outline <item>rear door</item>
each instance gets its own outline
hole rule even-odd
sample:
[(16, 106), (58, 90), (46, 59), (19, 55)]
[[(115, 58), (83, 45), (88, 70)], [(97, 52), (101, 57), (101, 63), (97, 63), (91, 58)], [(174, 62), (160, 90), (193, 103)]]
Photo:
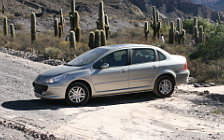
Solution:
[(154, 49), (146, 48), (135, 48), (137, 49), (132, 49), (131, 54), (131, 64), (129, 67), (129, 88), (140, 88), (144, 90), (147, 89), (152, 89), (154, 79), (158, 73), (159, 62), (156, 61), (156, 54)]

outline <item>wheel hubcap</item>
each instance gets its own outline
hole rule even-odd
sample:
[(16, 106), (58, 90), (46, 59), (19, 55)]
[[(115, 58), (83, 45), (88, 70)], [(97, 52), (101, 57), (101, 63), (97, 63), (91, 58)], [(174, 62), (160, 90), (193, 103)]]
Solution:
[(172, 89), (172, 82), (171, 81), (166, 79), (167, 80), (162, 80), (159, 85), (159, 89), (160, 93), (163, 93), (161, 94), (166, 95), (170, 93)]
[(72, 102), (77, 103), (81, 103), (85, 98), (85, 92), (83, 88), (77, 86), (72, 88), (71, 88), (69, 92), (69, 97)]

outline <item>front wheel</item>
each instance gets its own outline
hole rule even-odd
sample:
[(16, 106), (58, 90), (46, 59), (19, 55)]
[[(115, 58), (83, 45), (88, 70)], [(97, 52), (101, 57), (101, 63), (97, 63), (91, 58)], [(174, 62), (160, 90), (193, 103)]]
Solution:
[(159, 97), (163, 97), (162, 98), (171, 96), (174, 91), (175, 83), (174, 79), (169, 76), (162, 76), (158, 78), (155, 84), (155, 88), (154, 90), (155, 94)]
[(67, 103), (71, 105), (83, 105), (87, 103), (90, 97), (90, 93), (88, 88), (85, 84), (81, 83), (74, 83), (68, 87), (66, 94), (66, 98), (65, 98)]

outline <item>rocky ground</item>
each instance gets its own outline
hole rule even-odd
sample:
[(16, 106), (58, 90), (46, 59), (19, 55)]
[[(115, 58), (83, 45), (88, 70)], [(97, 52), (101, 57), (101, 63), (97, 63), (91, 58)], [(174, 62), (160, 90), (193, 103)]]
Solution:
[[(76, 107), (68, 106), (63, 100), (55, 101), (42, 101), (35, 98), (32, 87), (32, 82), (37, 75), (46, 70), (52, 68), (51, 66), (9, 55), (4, 53), (0, 53), (0, 131), (0, 139), (89, 139), (170, 139), (174, 140), (185, 139), (223, 139), (224, 135), (224, 86), (215, 87), (209, 92), (204, 92), (202, 87), (198, 90), (191, 86), (182, 86), (176, 91), (172, 97), (164, 99), (158, 99), (151, 93), (141, 93), (129, 95), (125, 95), (110, 97), (99, 98), (91, 100), (88, 105), (81, 107)], [(205, 90), (210, 90), (210, 87)]]

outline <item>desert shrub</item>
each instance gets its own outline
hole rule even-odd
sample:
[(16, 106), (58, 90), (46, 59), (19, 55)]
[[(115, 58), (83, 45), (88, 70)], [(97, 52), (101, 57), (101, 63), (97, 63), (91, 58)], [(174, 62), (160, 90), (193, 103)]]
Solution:
[(215, 61), (205, 62), (200, 59), (195, 59), (197, 60), (191, 60), (189, 64), (189, 67), (191, 71), (191, 74), (192, 76), (197, 78), (198, 82), (211, 82), (224, 83), (224, 75), (223, 70), (224, 72), (224, 68), (223, 63), (224, 65), (224, 59), (222, 59)]
[(15, 30), (24, 30), (24, 25), (22, 24), (17, 23), (16, 25), (15, 23)]
[(200, 58), (204, 61), (215, 60), (222, 58), (224, 58), (223, 53), (224, 55), (224, 25), (219, 25), (214, 31), (214, 33), (210, 34), (210, 35), (209, 39), (208, 37), (206, 43), (202, 45), (199, 45), (197, 50), (192, 53), (191, 56), (192, 59)]
[(61, 52), (61, 50), (57, 48), (50, 47), (46, 47), (48, 48), (45, 48), (44, 52), (44, 56), (46, 56), (53, 59), (57, 59), (60, 58)]
[[(207, 19), (202, 18), (198, 18), (198, 26), (202, 26), (204, 27), (204, 31), (207, 33), (211, 33), (209, 32), (214, 31), (215, 27), (215, 24), (213, 24)], [(193, 19), (186, 19), (183, 21), (183, 25), (184, 29), (188, 32), (186, 33), (191, 33), (192, 35), (193, 31)]]
[(24, 16), (24, 14), (20, 12), (15, 12), (14, 15), (16, 17), (20, 17)]

